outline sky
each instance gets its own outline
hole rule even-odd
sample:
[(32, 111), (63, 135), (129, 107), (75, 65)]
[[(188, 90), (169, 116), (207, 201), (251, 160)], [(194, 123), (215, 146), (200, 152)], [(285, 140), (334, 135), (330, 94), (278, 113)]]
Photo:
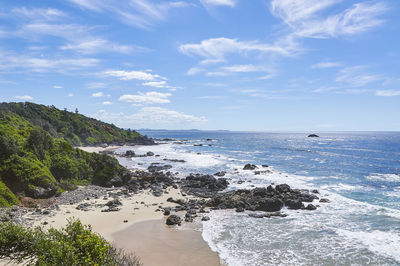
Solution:
[(27, 101), (64, 108), (73, 111), (77, 108), (80, 113), (126, 128), (231, 130), (252, 131), (359, 131), (369, 130), (400, 131), (400, 7), (399, 0), (180, 0), (15, 0), (0, 2), (0, 101), (13, 102)]

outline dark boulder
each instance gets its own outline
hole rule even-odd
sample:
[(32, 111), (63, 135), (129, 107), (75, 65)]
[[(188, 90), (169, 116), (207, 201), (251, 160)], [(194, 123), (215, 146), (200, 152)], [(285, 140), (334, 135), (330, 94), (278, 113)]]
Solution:
[(323, 198), (322, 198), (318, 201), (321, 203), (329, 203), (330, 202), (329, 199)]
[(315, 210), (318, 208), (312, 204), (308, 204), (305, 208), (307, 210)]
[(310, 138), (314, 138), (317, 137), (315, 138), (319, 137), (319, 136), (315, 134), (311, 134), (307, 136)]
[(274, 212), (279, 211), (282, 209), (283, 205), (283, 201), (277, 198), (265, 198), (267, 199), (260, 200), (257, 205), (256, 208), (256, 210), (268, 212)]
[(279, 184), (281, 185), (276, 185), (275, 190), (281, 193), (291, 192), (291, 189), (289, 185), (285, 184)]
[(167, 218), (166, 223), (168, 225), (180, 225), (181, 223), (181, 218), (179, 216), (175, 215), (171, 215)]
[(107, 186), (110, 187), (114, 186), (115, 187), (121, 187), (123, 184), (123, 182), (121, 178), (117, 176), (118, 177), (115, 177), (109, 181), (107, 182)]
[(148, 156), (154, 156), (154, 153), (150, 151), (149, 151), (145, 154)]
[(129, 150), (125, 152), (125, 157), (130, 157), (128, 158), (135, 157), (135, 152), (131, 150)]
[(215, 172), (214, 176), (222, 177), (225, 176), (226, 172), (227, 171), (221, 171), (216, 173)]
[(210, 219), (211, 218), (207, 216), (203, 216), (205, 217), (202, 217), (201, 221), (209, 221)]
[(294, 199), (290, 199), (286, 201), (285, 204), (289, 209), (293, 209), (295, 210), (304, 208), (304, 207), (303, 203), (299, 200)]
[(243, 169), (244, 170), (254, 170), (258, 167), (256, 165), (252, 164), (246, 164)]

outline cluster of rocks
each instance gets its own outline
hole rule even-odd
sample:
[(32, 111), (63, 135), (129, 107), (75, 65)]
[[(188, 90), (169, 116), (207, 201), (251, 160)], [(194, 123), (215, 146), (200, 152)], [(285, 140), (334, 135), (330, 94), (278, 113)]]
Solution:
[[(234, 209), (238, 212), (251, 211), (248, 215), (255, 218), (286, 217), (287, 215), (280, 212), (285, 205), (288, 209), (301, 210), (316, 210), (318, 206), (311, 203), (319, 199), (317, 190), (310, 191), (303, 189), (292, 189), (288, 184), (281, 184), (274, 187), (270, 185), (268, 187), (256, 188), (250, 190), (246, 189), (217, 193), (219, 189), (212, 189), (215, 193), (202, 199), (196, 199), (184, 200), (180, 199), (176, 200), (170, 198), (167, 200), (179, 205), (172, 210), (177, 211), (186, 211), (185, 218), (185, 222), (192, 222), (195, 217), (197, 217), (197, 213), (207, 213), (206, 208), (211, 208), (211, 210), (226, 209)], [(200, 189), (207, 192), (200, 194), (203, 196), (208, 195), (207, 185), (218, 183), (208, 176), (191, 175), (188, 182), (182, 180), (182, 185), (189, 194), (196, 195)], [(167, 221), (167, 224), (180, 224), (181, 220), (174, 217)], [(323, 198), (318, 201), (325, 204), (330, 201)], [(201, 219), (207, 220), (210, 219), (206, 216)], [(256, 213), (257, 210), (262, 213)]]
[(112, 189), (104, 187), (102, 187), (94, 185), (89, 185), (79, 189), (78, 189), (71, 191), (67, 191), (55, 198), (56, 204), (62, 205), (75, 204), (76, 204), (88, 199), (98, 199), (102, 197), (112, 190)]
[(120, 154), (119, 156), (128, 158), (139, 157), (148, 157), (155, 156), (155, 154), (153, 152), (149, 151), (147, 153), (139, 155), (137, 154), (132, 150), (127, 150), (124, 154)]
[(169, 193), (165, 190), (169, 187), (178, 188), (179, 180), (176, 180), (171, 172), (164, 172), (162, 171), (170, 168), (165, 166), (159, 165), (150, 165), (148, 171), (142, 170), (137, 170), (132, 172), (132, 176), (131, 180), (127, 182), (125, 186), (130, 192), (137, 193), (142, 190), (149, 189), (151, 190), (154, 196), (160, 196), (164, 193)]
[(224, 190), (228, 187), (229, 183), (226, 178), (218, 178), (218, 179), (211, 175), (192, 174), (181, 180), (181, 188), (185, 193), (193, 195), (198, 197), (207, 198), (211, 197), (215, 195), (219, 192)]
[[(265, 188), (256, 188), (249, 190), (244, 189), (222, 193), (216, 195), (207, 201), (206, 205), (214, 209), (234, 209), (238, 212), (246, 210), (253, 211), (276, 212), (281, 210), (285, 206), (289, 209), (315, 210), (317, 207), (310, 203), (314, 201), (314, 200), (319, 199), (316, 192), (311, 193), (307, 190), (291, 189), (289, 185), (285, 184), (275, 185), (275, 188), (271, 185)], [(306, 207), (304, 202), (309, 203)]]

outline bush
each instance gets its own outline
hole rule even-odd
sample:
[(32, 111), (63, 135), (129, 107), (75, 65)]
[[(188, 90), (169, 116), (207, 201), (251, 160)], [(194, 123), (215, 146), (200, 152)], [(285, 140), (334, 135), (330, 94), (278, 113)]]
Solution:
[(18, 263), (26, 261), (31, 265), (66, 265), (70, 266), (79, 265), (130, 265), (134, 266), (141, 265), (139, 259), (132, 255), (127, 254), (113, 247), (104, 239), (99, 235), (93, 232), (90, 226), (85, 226), (78, 220), (70, 220), (66, 228), (60, 230), (52, 229), (45, 231), (39, 227), (33, 229), (29, 229), (12, 223), (4, 223), (0, 224), (0, 258), (5, 259), (10, 259)]
[(0, 207), (8, 207), (14, 205), (18, 203), (18, 199), (15, 196), (7, 187), (4, 183), (0, 181)]

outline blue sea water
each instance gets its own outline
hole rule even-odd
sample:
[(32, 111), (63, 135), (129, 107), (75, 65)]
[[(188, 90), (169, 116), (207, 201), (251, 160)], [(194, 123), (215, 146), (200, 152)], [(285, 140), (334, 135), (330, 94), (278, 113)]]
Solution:
[[(174, 165), (177, 171), (186, 173), (190, 172), (213, 173), (224, 170), (231, 183), (230, 189), (242, 187), (264, 186), (273, 183), (286, 183), (294, 187), (313, 189), (318, 189), (322, 197), (330, 198), (330, 204), (317, 203), (321, 206), (314, 212), (284, 210), (289, 216), (283, 219), (256, 219), (229, 211), (212, 211), (210, 222), (203, 223), (203, 237), (213, 250), (217, 251), (225, 264), (233, 265), (400, 265), (400, 132), (370, 132), (320, 133), (318, 138), (308, 138), (306, 133), (270, 133), (211, 131), (139, 131), (147, 136), (161, 139), (166, 138), (177, 139), (154, 149), (165, 156), (187, 159), (187, 163)], [(255, 175), (253, 171), (242, 171), (243, 165), (247, 163), (257, 164), (261, 170), (261, 165), (268, 165), (269, 172)]]

